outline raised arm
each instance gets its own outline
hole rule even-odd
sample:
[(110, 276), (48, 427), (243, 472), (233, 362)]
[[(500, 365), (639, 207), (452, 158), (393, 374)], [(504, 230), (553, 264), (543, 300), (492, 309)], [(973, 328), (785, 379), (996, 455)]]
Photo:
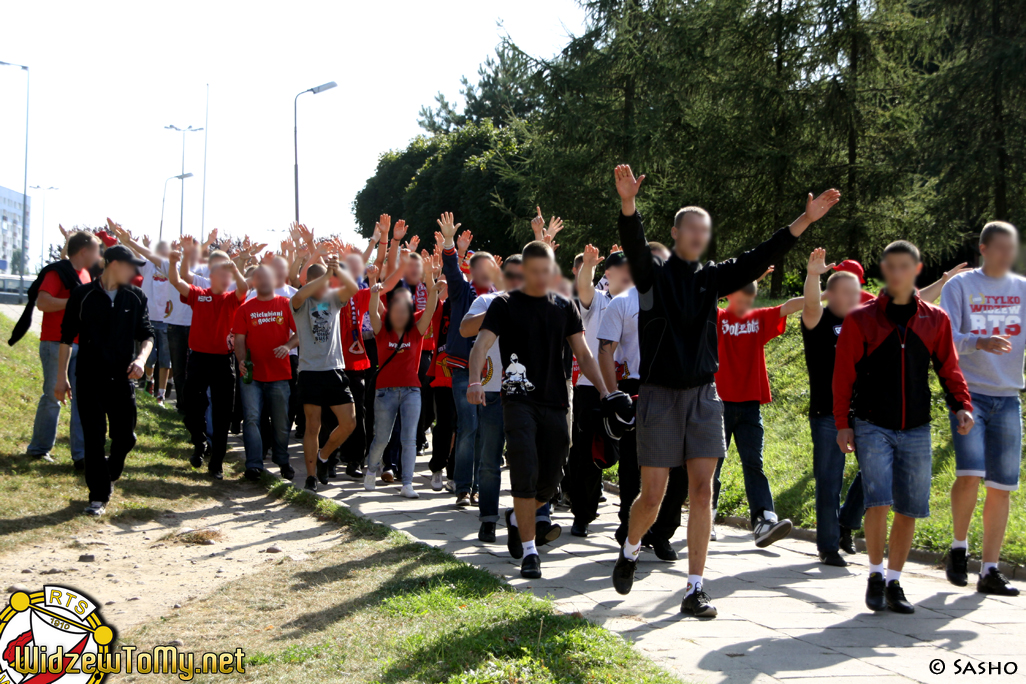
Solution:
[(652, 288), (654, 266), (652, 254), (645, 235), (643, 223), (636, 209), (635, 198), (645, 177), (640, 175), (636, 180), (629, 165), (618, 165), (614, 171), (617, 191), (621, 199), (621, 213), (618, 219), (619, 241), (628, 260), (633, 280), (639, 293), (648, 293)]
[(950, 270), (943, 273), (942, 277), (937, 281), (919, 290), (919, 295), (921, 299), (930, 303), (934, 303), (941, 297), (943, 288), (951, 278), (960, 273), (973, 270), (972, 268), (967, 266), (967, 262), (962, 262)]
[(191, 285), (182, 280), (179, 267), (179, 261), (183, 259), (181, 253), (176, 251), (171, 253), (168, 260), (169, 262), (168, 273), (169, 281), (174, 288), (178, 291), (181, 296), (188, 297)]
[(594, 278), (596, 269), (603, 259), (598, 249), (589, 243), (584, 249), (582, 264), (576, 276), (576, 289), (581, 305), (586, 309), (590, 309), (595, 296)]
[(319, 277), (309, 282), (297, 291), (291, 298), (291, 305), (294, 311), (298, 310), (306, 300), (321, 288), (329, 284), (333, 271), (329, 268), (326, 272)]
[(359, 291), (359, 287), (347, 270), (342, 268), (336, 256), (329, 259), (328, 268), (328, 273), (334, 273), (340, 284), (339, 288), (335, 290), (334, 294), (343, 305), (346, 302)]
[(803, 293), (802, 320), (806, 328), (811, 330), (816, 327), (821, 319), (823, 311), (820, 283), (821, 276), (834, 268), (835, 264), (827, 264), (825, 260), (826, 250), (822, 248), (816, 248), (811, 252), (807, 267), (807, 275), (805, 280)]
[(417, 324), (418, 330), (422, 336), (426, 334), (431, 325), (434, 312), (437, 306), (440, 290), (440, 286), (443, 285), (442, 281), (435, 281), (433, 275), (431, 267), (425, 270), (425, 285), (427, 285), (430, 293), (424, 309)]
[(245, 302), (248, 293), (249, 286), (243, 274), (235, 262), (230, 262), (230, 266), (236, 285), (236, 295), (240, 302)]
[(797, 297), (788, 300), (781, 305), (779, 313), (781, 318), (784, 318), (803, 309), (804, 297)]
[(369, 318), (372, 330), (375, 335), (381, 334), (382, 324), (380, 308), (380, 294), (382, 290), (382, 286), (379, 282), (370, 288), (371, 293), (369, 311)]

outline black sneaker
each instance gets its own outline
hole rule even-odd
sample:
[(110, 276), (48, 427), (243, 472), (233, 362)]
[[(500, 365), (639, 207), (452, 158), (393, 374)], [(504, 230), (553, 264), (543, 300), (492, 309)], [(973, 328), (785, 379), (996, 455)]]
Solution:
[(888, 609), (894, 612), (904, 614), (912, 614), (915, 610), (913, 605), (907, 600), (898, 580), (891, 580), (886, 587), (886, 604)]
[(307, 476), (304, 489), (311, 491), (317, 491), (317, 479), (312, 476)]
[(330, 479), (335, 479), (338, 477), (337, 470), (337, 466), (335, 461), (332, 459), (328, 461), (327, 470), (327, 477)]
[(360, 480), (364, 477), (364, 473), (361, 469), (361, 465), (355, 462), (347, 464), (345, 474), (349, 477), (356, 480)]
[(950, 548), (946, 562), (946, 575), (949, 582), (956, 586), (963, 587), (967, 586), (968, 582), (968, 570), (967, 566), (968, 558), (967, 549), (963, 548)]
[(206, 453), (206, 444), (201, 445), (197, 445), (194, 447), (194, 451), (190, 459), (190, 465), (194, 468), (200, 468), (203, 464), (203, 458)]
[(511, 524), (511, 517), (513, 513), (513, 509), (507, 509), (505, 516), (507, 531), (507, 548), (512, 558), (519, 559), (523, 556), (523, 546), (520, 537), (518, 528)]
[(295, 476), (295, 471), (289, 464), (285, 464), (280, 466), (280, 474), (283, 479), (288, 480), (292, 480)]
[(996, 568), (992, 567), (986, 575), (979, 578), (977, 585), (977, 591), (981, 593), (998, 595), (1003, 596), (1018, 596), (1020, 592), (1018, 588), (1012, 586), (1007, 578)]
[(328, 484), (328, 461), (322, 461), (318, 456), (316, 460), (316, 478), (323, 486)]
[(628, 533), (626, 527), (621, 525), (614, 533), (614, 537), (618, 545), (623, 546), (626, 541)]
[(555, 541), (561, 536), (561, 526), (547, 521), (540, 520), (536, 522), (535, 533), (536, 546), (540, 547)]
[(84, 471), (84, 459), (74, 460), (73, 463), (74, 470), (80, 472)]
[(840, 527), (839, 548), (852, 556), (857, 553), (853, 536), (853, 532), (850, 528)]
[(223, 470), (208, 470), (209, 475), (215, 480), (223, 480)]
[(305, 431), (297, 427), (294, 431), (294, 436), (296, 440), (302, 441), (305, 435)]
[(230, 425), (229, 432), (234, 435), (239, 435), (242, 431), (242, 427), (241, 422), (237, 422), (233, 421)]
[(540, 557), (537, 553), (524, 557), (521, 568), (520, 573), (522, 577), (530, 579), (537, 579), (542, 577)]
[(247, 468), (244, 474), (245, 479), (252, 482), (258, 482), (260, 481), (263, 470), (259, 468)]
[(838, 551), (834, 550), (829, 552), (820, 552), (819, 554), (820, 562), (828, 566), (841, 567), (846, 567), (848, 564), (846, 560), (842, 557)]
[(571, 535), (577, 537), (588, 537), (589, 533), (589, 525), (585, 523), (574, 521), (571, 528)]
[(885, 596), (886, 586), (883, 575), (877, 572), (870, 574), (868, 582), (865, 601), (868, 608), (873, 611), (882, 611), (887, 607)]
[(660, 560), (668, 562), (673, 562), (678, 560), (678, 553), (671, 545), (669, 541), (665, 539), (651, 538), (650, 545), (656, 555)]
[(717, 616), (717, 609), (712, 605), (710, 596), (704, 590), (700, 583), (695, 591), (685, 596), (681, 605), (681, 612), (694, 617), (705, 618), (713, 618)]
[(487, 543), (494, 543), (496, 540), (496, 522), (482, 522), (479, 529), (478, 538), (481, 541)]
[(638, 562), (637, 560), (630, 560), (624, 556), (622, 546), (618, 552), (618, 557), (613, 569), (612, 578), (614, 588), (618, 594), (625, 595), (629, 594), (633, 585), (634, 577)]
[(792, 523), (789, 519), (777, 520), (775, 515), (769, 518), (761, 516), (757, 518), (754, 528), (754, 539), (755, 543), (758, 548), (764, 548), (786, 537), (790, 532), (792, 528)]

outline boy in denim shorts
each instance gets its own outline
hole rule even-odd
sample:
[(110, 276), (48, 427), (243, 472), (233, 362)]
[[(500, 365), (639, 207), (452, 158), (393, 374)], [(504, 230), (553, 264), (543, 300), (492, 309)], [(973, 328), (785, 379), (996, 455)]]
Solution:
[[(845, 318), (838, 338), (832, 387), (838, 445), (843, 453), (852, 453), (857, 445), (865, 498), (865, 535), (870, 565), (866, 604), (873, 611), (888, 609), (900, 613), (914, 613), (914, 607), (906, 598), (898, 579), (912, 544), (916, 519), (928, 517), (931, 474), (930, 393), (929, 370), (934, 365), (959, 433), (967, 435), (973, 426), (972, 402), (958, 363), (950, 321), (944, 311), (920, 299), (914, 283), (922, 267), (918, 248), (904, 240), (886, 246), (880, 266), (887, 286), (876, 299), (853, 310)], [(891, 508), (895, 513), (889, 539), (888, 568), (884, 577), (883, 558), (888, 541), (887, 518)]]
[(981, 478), (986, 488), (986, 500), (983, 513), (982, 563), (977, 592), (1014, 597), (1020, 593), (997, 568), (1008, 519), (1010, 493), (1018, 488), (1022, 443), (1021, 411), (1019, 393), (1024, 384), (1023, 362), (1026, 339), (1022, 329), (1022, 304), (1026, 297), (1026, 278), (1010, 272), (1018, 257), (1018, 233), (1013, 225), (1002, 222), (990, 222), (981, 231), (979, 249), (983, 259), (983, 267), (955, 276), (944, 288), (940, 303), (951, 319), (954, 341), (972, 398), (976, 423), (968, 434), (960, 434), (953, 423), (953, 442), (956, 458), (956, 479), (951, 492), (954, 534), (946, 565), (948, 580), (957, 586), (968, 585), (968, 530), (975, 507)]

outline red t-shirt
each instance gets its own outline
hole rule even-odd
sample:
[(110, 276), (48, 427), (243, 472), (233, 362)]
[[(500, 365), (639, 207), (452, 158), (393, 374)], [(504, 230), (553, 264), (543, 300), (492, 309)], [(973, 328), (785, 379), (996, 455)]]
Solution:
[[(40, 337), (40, 341), (61, 341), (61, 328), (64, 315), (64, 309), (57, 311), (43, 313)], [(70, 296), (70, 290), (64, 286), (58, 273), (51, 271), (44, 278), (39, 291), (46, 292), (56, 298), (67, 300)], [(78, 272), (79, 281), (83, 284), (91, 283), (91, 277), (88, 269), (83, 269)], [(74, 342), (78, 342), (77, 336)]]
[(370, 361), (367, 355), (362, 333), (362, 323), (364, 316), (369, 310), (371, 291), (367, 287), (358, 291), (342, 308), (340, 312), (340, 333), (344, 359), (346, 369), (356, 371), (370, 369)]
[(188, 296), (180, 296), (181, 301), (191, 307), (193, 314), (189, 337), (189, 350), (197, 352), (215, 354), (227, 354), (232, 352), (233, 346), (231, 331), (235, 320), (235, 314), (241, 303), (235, 291), (214, 294), (210, 288), (201, 288), (191, 285)]
[(750, 310), (744, 317), (735, 316), (726, 309), (718, 309), (718, 338), (719, 370), (715, 376), (717, 391), (722, 401), (741, 402), (758, 400), (762, 405), (772, 400), (764, 353), (764, 345), (770, 340), (783, 333), (786, 327), (786, 318), (780, 315), (780, 306)]
[[(390, 387), (420, 387), (419, 370), (423, 338), (416, 326), (423, 312), (419, 311), (414, 314), (414, 324), (405, 335), (400, 351), (389, 362), (388, 360), (395, 351), (401, 333), (387, 330), (383, 327), (376, 337), (379, 364), (388, 364), (380, 367), (376, 379), (376, 387), (380, 389)], [(387, 316), (387, 309), (383, 316)]]
[(291, 367), (288, 355), (278, 359), (273, 352), (276, 347), (286, 344), (296, 328), (290, 304), (289, 298), (282, 296), (275, 296), (265, 302), (255, 298), (241, 305), (235, 315), (233, 333), (246, 335), (245, 345), (250, 354), (250, 358), (253, 363), (253, 379), (262, 382), (272, 382), (291, 379)]

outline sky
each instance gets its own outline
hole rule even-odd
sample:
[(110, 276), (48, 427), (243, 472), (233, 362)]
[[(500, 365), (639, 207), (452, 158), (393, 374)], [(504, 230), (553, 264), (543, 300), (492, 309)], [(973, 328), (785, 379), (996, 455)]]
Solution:
[[(279, 242), (294, 216), (293, 100), (299, 92), (331, 80), (338, 88), (298, 98), (300, 218), (319, 234), (357, 235), (350, 205), (385, 150), (401, 148), (420, 133), (417, 112), (440, 91), (457, 102), (461, 75), (475, 81), (477, 68), (506, 34), (532, 55), (551, 57), (584, 27), (584, 13), (574, 0), (474, 0), (355, 2), (140, 2), (61, 2), (0, 0), (3, 23), (0, 60), (30, 66), (29, 184), (59, 190), (29, 190), (32, 204), (30, 265), (38, 265), (42, 246), (39, 225), (45, 219), (45, 244), (60, 241), (57, 225), (101, 225), (108, 215), (136, 234), (158, 235), (164, 180), (182, 172), (183, 135), (163, 128), (167, 125), (204, 127), (206, 84), (210, 84), (205, 213), (202, 217), (204, 132), (185, 135), (185, 159), (184, 212), (180, 211), (182, 181), (167, 183), (163, 237), (177, 238), (181, 219), (185, 233), (200, 236), (201, 228)], [(20, 191), (23, 180), (25, 120), (25, 72), (0, 66), (0, 185)]]

